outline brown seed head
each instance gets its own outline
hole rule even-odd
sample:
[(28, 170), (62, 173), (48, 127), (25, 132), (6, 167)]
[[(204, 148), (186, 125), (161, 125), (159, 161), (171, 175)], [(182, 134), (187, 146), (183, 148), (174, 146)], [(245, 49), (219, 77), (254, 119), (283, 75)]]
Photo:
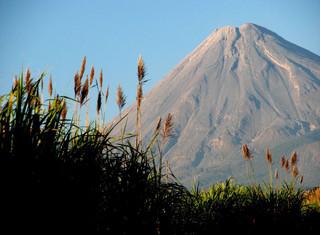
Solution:
[(99, 81), (100, 83), (100, 91), (102, 89), (103, 81), (103, 71), (101, 68)]
[(82, 62), (82, 64), (80, 74), (80, 82), (84, 74), (86, 62), (86, 56), (85, 56)]
[(157, 123), (155, 131), (155, 133), (158, 133), (160, 129), (161, 125), (162, 118), (160, 117), (159, 116)]
[(247, 159), (247, 147), (244, 143), (242, 146), (244, 158)]
[(268, 148), (267, 147), (266, 158), (270, 165), (272, 162), (272, 158), (271, 153), (270, 153)]
[(300, 179), (300, 184), (304, 183), (303, 182), (303, 174)]
[(287, 173), (289, 170), (289, 162), (287, 158), (285, 161), (285, 169)]
[(293, 177), (296, 177), (297, 176), (299, 172), (297, 166), (295, 165), (293, 165), (292, 172), (291, 172)]
[(30, 79), (31, 76), (29, 68), (27, 68), (25, 78), (26, 89), (28, 94), (30, 93), (31, 88), (32, 84), (30, 83), (32, 83), (32, 79)]
[(52, 77), (50, 74), (49, 85), (48, 89), (50, 97), (52, 97), (52, 89), (53, 91), (52, 82)]
[(90, 87), (92, 83), (93, 82), (94, 74), (94, 67), (92, 66), (90, 74)]
[(125, 105), (126, 103), (126, 97), (123, 92), (120, 83), (117, 89), (117, 104), (119, 108), (120, 112)]
[(275, 172), (275, 178), (277, 181), (278, 177), (278, 169), (276, 169)]
[(282, 155), (281, 158), (280, 163), (280, 167), (283, 168), (285, 163), (284, 155)]
[(44, 86), (43, 83), (43, 79), (41, 79), (41, 91), (43, 94), (43, 90)]
[(296, 150), (292, 155), (290, 161), (290, 163), (291, 167), (296, 164), (297, 158)]
[(29, 68), (27, 68), (26, 70), (25, 81), (26, 86), (28, 83), (29, 83), (31, 75)]
[(74, 87), (75, 97), (79, 96), (81, 88), (81, 82), (78, 71), (77, 71), (74, 77)]
[(168, 113), (167, 118), (166, 118), (162, 133), (163, 142), (164, 141), (167, 139), (170, 139), (173, 135), (173, 124), (172, 117), (171, 113)]
[(146, 71), (145, 70), (144, 62), (142, 58), (141, 53), (139, 58), (138, 65), (138, 77), (139, 83), (142, 83), (145, 76)]
[(67, 111), (67, 107), (65, 99), (63, 101), (62, 112), (61, 116), (64, 121), (66, 118)]
[(86, 98), (88, 94), (88, 86), (89, 88), (88, 79), (88, 74), (84, 84), (82, 88), (80, 99), (80, 106), (82, 106), (84, 101)]
[(105, 101), (106, 104), (108, 99), (109, 93), (109, 84), (108, 84), (106, 92)]
[(249, 160), (253, 158), (253, 156), (250, 150), (247, 146), (246, 144), (242, 144), (244, 145), (242, 146), (244, 158), (247, 160)]
[(99, 91), (97, 102), (97, 113), (100, 114), (101, 104), (101, 91)]

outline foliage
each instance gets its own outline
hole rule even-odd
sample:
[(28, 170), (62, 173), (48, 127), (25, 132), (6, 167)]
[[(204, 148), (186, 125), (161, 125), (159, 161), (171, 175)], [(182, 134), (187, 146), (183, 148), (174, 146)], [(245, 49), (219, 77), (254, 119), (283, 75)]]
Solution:
[[(161, 118), (158, 122), (154, 138), (146, 148), (142, 149), (142, 140), (131, 142), (138, 134), (132, 135), (123, 132), (120, 136), (113, 136), (114, 125), (106, 129), (98, 124), (100, 119), (83, 128), (79, 127), (78, 104), (88, 104), (88, 91), (81, 92), (81, 78), (75, 75), (75, 99), (57, 96), (51, 98), (52, 92), (51, 77), (49, 87), (50, 98), (46, 105), (43, 101), (43, 91), (42, 84), (45, 74), (41, 75), (37, 81), (33, 82), (27, 69), (26, 75), (22, 74), (16, 80), (10, 94), (0, 97), (0, 164), (2, 195), (1, 203), (3, 223), (2, 229), (11, 232), (52, 232), (126, 234), (218, 234), (231, 232), (236, 230), (238, 234), (255, 234), (261, 231), (269, 231), (274, 233), (287, 232), (312, 232), (319, 228), (316, 221), (320, 218), (319, 207), (306, 203), (304, 191), (293, 182), (277, 186), (267, 185), (244, 186), (236, 184), (230, 179), (223, 183), (213, 185), (207, 190), (201, 190), (198, 184), (190, 191), (178, 182), (172, 174), (169, 180), (169, 163), (166, 164), (166, 172), (163, 174), (162, 151), (166, 136), (170, 136), (171, 119), (167, 118), (161, 134), (160, 129)], [(67, 101), (74, 102), (73, 118), (67, 119)], [(101, 102), (102, 72), (100, 78), (100, 88), (97, 111), (100, 115)], [(154, 153), (151, 148), (154, 143), (158, 144), (159, 153)], [(82, 89), (91, 89), (87, 80)], [(157, 138), (160, 133), (162, 138)]]

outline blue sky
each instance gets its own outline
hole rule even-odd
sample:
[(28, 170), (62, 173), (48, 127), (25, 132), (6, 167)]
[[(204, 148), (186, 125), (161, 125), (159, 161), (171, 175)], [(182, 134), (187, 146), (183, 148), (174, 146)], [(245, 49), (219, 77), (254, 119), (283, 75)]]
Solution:
[[(94, 65), (98, 79), (98, 73), (103, 67), (104, 77), (103, 91), (110, 84), (110, 94), (108, 104), (107, 120), (111, 118), (118, 113), (115, 101), (116, 87), (121, 84), (127, 96), (127, 104), (135, 102), (137, 78), (136, 74), (138, 57), (141, 52), (147, 68), (147, 79), (151, 79), (144, 87), (145, 92), (151, 88), (188, 54), (194, 49), (217, 28), (228, 26), (240, 26), (248, 21), (265, 27), (275, 32), (287, 40), (320, 55), (320, 0), (211, 0), (148, 0), (107, 0), (103, 1), (93, 0), (0, 0), (0, 95), (9, 91), (14, 76), (29, 67), (33, 77), (37, 78), (42, 71), (48, 71), (52, 76), (55, 93), (73, 96), (73, 80), (75, 72), (80, 70), (83, 57), (87, 56), (87, 73)], [(44, 85), (48, 84), (49, 76), (47, 76)], [(96, 116), (93, 111), (92, 117)]]

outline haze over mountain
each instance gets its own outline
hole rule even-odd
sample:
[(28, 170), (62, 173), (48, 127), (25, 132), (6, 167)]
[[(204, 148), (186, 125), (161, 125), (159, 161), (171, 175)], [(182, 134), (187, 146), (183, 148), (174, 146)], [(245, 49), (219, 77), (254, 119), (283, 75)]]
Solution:
[[(230, 176), (235, 177), (238, 182), (247, 183), (241, 145), (245, 143), (254, 152), (255, 177), (267, 180), (267, 163), (265, 159), (265, 150), (269, 148), (275, 164), (272, 169), (279, 168), (279, 161), (282, 153), (288, 158), (296, 149), (298, 156), (298, 166), (300, 173), (304, 175), (305, 185), (310, 186), (318, 185), (320, 181), (320, 57), (313, 53), (289, 42), (266, 28), (253, 24), (248, 23), (238, 27), (232, 27), (228, 26), (214, 31), (209, 37), (175, 67), (146, 94), (142, 102), (142, 120), (144, 140), (149, 141), (153, 135), (158, 117), (165, 118), (166, 114), (172, 112), (174, 119), (174, 137), (167, 143), (164, 153), (169, 160), (175, 158), (170, 164), (173, 171), (178, 178), (187, 185), (192, 184), (194, 178), (205, 186), (219, 181), (223, 181)], [(134, 133), (136, 112), (134, 103), (124, 113), (132, 110), (128, 119), (127, 130)]]

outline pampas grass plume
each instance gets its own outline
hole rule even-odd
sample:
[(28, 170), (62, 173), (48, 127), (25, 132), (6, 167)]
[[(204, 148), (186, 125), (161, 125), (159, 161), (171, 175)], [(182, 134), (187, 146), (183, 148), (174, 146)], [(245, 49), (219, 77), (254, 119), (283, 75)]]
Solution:
[(117, 89), (117, 104), (119, 108), (119, 110), (122, 110), (123, 106), (124, 107), (126, 103), (126, 97), (123, 92), (121, 85), (119, 84), (118, 88)]
[(296, 152), (294, 152), (291, 157), (290, 162), (291, 167), (292, 167), (296, 164), (297, 160), (297, 156)]
[(283, 156), (282, 154), (280, 162), (280, 167), (283, 168), (285, 164), (284, 154)]
[(100, 74), (99, 80), (100, 84), (100, 91), (102, 89), (103, 81), (103, 69), (101, 69)]
[(84, 74), (86, 62), (86, 56), (85, 56), (82, 62), (82, 64), (80, 74), (80, 78), (79, 76), (80, 80), (80, 82)]
[(297, 176), (299, 172), (297, 166), (295, 165), (293, 165), (292, 172), (291, 172), (293, 177), (296, 177)]
[(94, 75), (95, 73), (93, 65), (91, 68), (90, 77), (90, 87), (93, 81)]
[(167, 139), (170, 139), (173, 135), (173, 127), (172, 114), (170, 113), (168, 113), (167, 118), (166, 118), (162, 133), (163, 142), (164, 141)]
[(88, 94), (89, 85), (88, 82), (89, 84), (88, 78), (88, 74), (84, 84), (82, 88), (80, 99), (80, 106), (82, 106), (84, 101), (86, 98)]
[(266, 156), (266, 158), (270, 165), (271, 163), (272, 165), (272, 156), (270, 152), (269, 153), (269, 149), (267, 149)]
[(75, 97), (79, 96), (81, 88), (81, 82), (78, 71), (75, 73), (74, 80), (74, 89)]
[(162, 118), (160, 117), (159, 116), (157, 123), (155, 131), (155, 133), (158, 133), (160, 129), (161, 125)]

